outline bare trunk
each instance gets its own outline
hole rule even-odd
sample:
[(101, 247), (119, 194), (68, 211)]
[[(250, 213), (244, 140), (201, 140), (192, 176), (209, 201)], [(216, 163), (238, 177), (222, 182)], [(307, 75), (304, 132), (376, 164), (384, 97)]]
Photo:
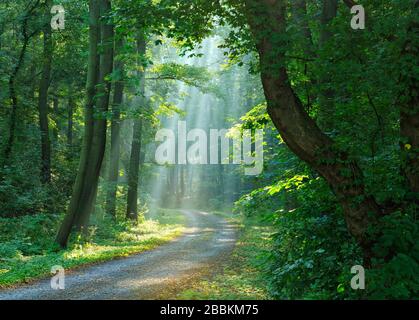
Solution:
[(303, 41), (305, 42), (304, 52), (308, 58), (313, 56), (313, 41), (311, 31), (308, 24), (307, 5), (306, 0), (294, 0), (291, 4), (294, 17), (295, 17), (296, 22), (301, 29), (301, 33), (303, 37)]
[[(89, 66), (87, 84), (87, 103), (85, 113), (85, 132), (79, 168), (69, 208), (66, 216), (57, 235), (56, 242), (65, 248), (72, 229), (75, 225), (79, 230), (86, 224), (92, 211), (93, 205), (96, 195), (100, 171), (103, 159), (106, 141), (106, 126), (107, 122), (104, 113), (108, 110), (110, 83), (106, 78), (112, 73), (113, 59), (113, 26), (104, 19), (99, 26), (99, 15), (106, 16), (111, 9), (111, 4), (109, 0), (89, 0), (90, 29), (89, 34), (90, 38), (89, 43)], [(101, 38), (101, 45), (103, 49), (99, 59), (98, 50), (98, 43)], [(95, 96), (99, 97), (96, 102)]]
[[(138, 200), (138, 184), (141, 149), (141, 140), (143, 122), (141, 118), (134, 120), (133, 134), (131, 151), (130, 162), (128, 173), (128, 186), (127, 209), (126, 214), (128, 219), (136, 220), (138, 216), (138, 210), (137, 206)], [(138, 75), (140, 82), (140, 87), (139, 91), (141, 96), (139, 100), (140, 104), (140, 108), (144, 106), (146, 102), (145, 95), (145, 73), (143, 69)], [(144, 56), (146, 52), (146, 44), (144, 36), (140, 35), (138, 41), (138, 55)]]
[[(123, 63), (119, 58), (115, 63), (115, 70), (118, 77), (115, 83), (112, 110), (111, 137), (110, 157), (109, 161), (108, 184), (108, 190), (106, 200), (106, 212), (111, 216), (116, 217), (116, 198), (118, 182), (119, 170), (120, 146), (120, 129), (121, 125), (120, 114), (120, 108), (123, 100), (124, 80), (124, 70)], [(123, 40), (116, 42), (115, 48), (121, 48), (123, 44)]]
[[(412, 71), (403, 76), (402, 80), (406, 85), (406, 91), (402, 93), (404, 100), (401, 107), (400, 114), (400, 128), (402, 157), (402, 170), (405, 176), (409, 188), (412, 192), (414, 201), (419, 202), (419, 93), (419, 86), (414, 70), (409, 70)], [(419, 49), (418, 42), (415, 40), (419, 31), (419, 25), (416, 20), (410, 24), (407, 34), (407, 40), (404, 47), (403, 54), (406, 60), (417, 61), (417, 53)], [(419, 1), (415, 1), (415, 11), (419, 11)]]
[[(50, 83), (51, 71), (52, 55), (53, 51), (52, 44), (51, 25), (46, 20), (45, 23), (43, 34), (44, 47), (43, 50), (43, 68), (39, 88), (38, 108), (39, 116), (39, 125), (41, 137), (41, 181), (43, 184), (50, 183), (51, 179), (51, 144), (49, 135), (48, 104), (48, 92)], [(51, 0), (48, 0), (45, 7), (48, 8), (48, 13), (51, 4)], [(48, 19), (48, 14), (44, 16)]]
[(60, 117), (59, 102), (60, 102), (59, 98), (57, 90), (53, 97), (53, 110), (54, 116), (53, 118), (55, 125), (53, 132), (54, 142), (57, 143), (59, 138), (60, 130), (61, 132), (60, 123)]
[[(335, 95), (334, 91), (331, 87), (331, 76), (325, 72), (319, 80), (320, 84), (324, 87), (319, 97), (319, 102), (320, 106), (318, 118), (319, 126), (324, 130), (329, 131), (333, 130), (335, 109), (334, 97)], [(333, 35), (330, 24), (337, 14), (338, 2), (337, 0), (323, 0), (321, 17), (320, 22), (321, 22), (320, 39), (320, 47), (323, 49), (330, 41)]]
[(69, 156), (72, 152), (73, 144), (73, 129), (74, 121), (73, 123), (74, 109), (74, 99), (71, 92), (68, 98), (68, 104), (67, 109), (68, 107), (67, 114), (67, 140), (68, 152)]
[[(15, 140), (15, 131), (17, 119), (18, 105), (18, 98), (16, 90), (16, 79), (24, 61), (24, 59), (29, 41), (36, 33), (28, 34), (28, 20), (31, 16), (39, 4), (39, 0), (31, 6), (25, 14), (22, 24), (22, 29), (23, 43), (17, 61), (9, 78), (8, 84), (9, 86), (9, 98), (11, 102), (11, 109), (9, 119), (9, 129), (7, 142), (3, 150), (3, 162), (1, 165), (1, 169), (9, 165), (13, 147)], [(2, 181), (4, 177), (0, 174), (0, 181)]]
[(142, 120), (137, 118), (134, 122), (133, 134), (131, 151), (129, 171), (128, 174), (128, 186), (127, 209), (127, 218), (134, 220), (136, 220), (138, 216), (138, 181), (139, 177), (140, 157), (141, 147), (142, 125)]

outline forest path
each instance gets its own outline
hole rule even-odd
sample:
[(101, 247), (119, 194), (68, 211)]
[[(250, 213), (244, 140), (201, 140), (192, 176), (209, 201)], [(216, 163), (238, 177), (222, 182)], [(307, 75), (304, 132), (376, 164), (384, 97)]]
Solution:
[(182, 210), (187, 218), (186, 231), (181, 237), (169, 243), (147, 252), (79, 269), (65, 275), (65, 290), (51, 290), (50, 279), (46, 279), (16, 288), (0, 291), (0, 300), (9, 299), (23, 299), (27, 300), (36, 299), (70, 299), (74, 300), (83, 299), (149, 299), (170, 298), (179, 290), (187, 288), (187, 284), (213, 269), (224, 258), (230, 254), (235, 244), (235, 237), (236, 231), (234, 226), (221, 217), (204, 212), (192, 210)]

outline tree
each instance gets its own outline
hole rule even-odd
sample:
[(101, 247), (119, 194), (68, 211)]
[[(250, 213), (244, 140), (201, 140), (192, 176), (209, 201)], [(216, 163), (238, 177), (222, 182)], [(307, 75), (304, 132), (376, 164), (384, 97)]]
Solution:
[[(328, 131), (333, 130), (333, 122), (335, 110), (334, 95), (331, 83), (330, 75), (323, 74), (319, 81), (324, 88), (321, 93), (319, 99), (320, 108), (319, 113), (319, 125), (323, 130)], [(331, 21), (335, 18), (337, 14), (338, 4), (338, 0), (322, 0), (321, 26), (319, 44), (322, 49), (327, 46), (328, 43), (333, 34), (330, 30), (330, 25)], [(323, 63), (327, 63), (327, 56), (324, 56)]]
[[(419, 111), (419, 88), (417, 78), (417, 72), (414, 71), (418, 61), (418, 53), (419, 49), (418, 45), (419, 25), (416, 17), (409, 25), (402, 55), (404, 65), (402, 70), (410, 70), (401, 76), (401, 80), (404, 84), (403, 89), (401, 93), (402, 101), (400, 113), (400, 127), (402, 162), (402, 171), (406, 178), (408, 186), (412, 192), (412, 197), (413, 201), (419, 202)], [(419, 9), (419, 1), (416, 0), (414, 4), (414, 11), (417, 13)]]
[[(8, 140), (3, 149), (3, 160), (1, 168), (9, 165), (13, 146), (15, 141), (15, 132), (17, 117), (19, 103), (18, 100), (18, 96), (16, 90), (16, 79), (21, 68), (22, 68), (27, 49), (30, 39), (36, 35), (40, 31), (37, 29), (29, 33), (28, 26), (29, 20), (34, 14), (40, 3), (40, 0), (38, 0), (29, 5), (27, 9), (23, 14), (21, 31), (22, 41), (22, 46), (16, 63), (10, 76), (8, 81), (9, 91), (9, 97), (11, 105), (9, 120)], [(0, 174), (0, 183), (4, 177)]]
[[(141, 154), (141, 146), (143, 122), (142, 115), (138, 114), (139, 118), (134, 120), (133, 133), (132, 139), (130, 161), (128, 173), (128, 182), (127, 213), (127, 218), (134, 220), (137, 220), (138, 214), (138, 210), (137, 206), (138, 200), (138, 188), (139, 170)], [(139, 110), (144, 107), (146, 103), (145, 90), (145, 72), (144, 70), (145, 66), (143, 63), (142, 70), (138, 74), (140, 85), (138, 94), (139, 96), (138, 102), (139, 106), (134, 106)], [(137, 50), (141, 60), (144, 60), (146, 49), (146, 42), (144, 34), (139, 34), (137, 42), (138, 43)]]
[(366, 194), (363, 179), (363, 174), (357, 162), (344, 151), (336, 147), (333, 140), (322, 132), (312, 118), (306, 113), (300, 100), (290, 83), (285, 63), (286, 40), (283, 38), (286, 30), (286, 0), (266, 1), (245, 0), (245, 13), (250, 29), (255, 41), (260, 60), (261, 77), (268, 106), (268, 113), (284, 141), (293, 152), (323, 176), (337, 196), (344, 209), (346, 222), (350, 232), (357, 240), (364, 251), (365, 264), (369, 264), (371, 257), (371, 242), (367, 235), (367, 229), (371, 222), (381, 216), (381, 209), (371, 195)]
[[(116, 197), (118, 181), (119, 171), (120, 145), (120, 135), (121, 123), (120, 110), (123, 99), (124, 85), (125, 78), (124, 75), (124, 64), (121, 57), (116, 59), (114, 68), (116, 76), (113, 99), (112, 109), (111, 138), (108, 179), (109, 187), (106, 199), (106, 211), (110, 216), (115, 217), (116, 215)], [(115, 52), (117, 48), (122, 48), (123, 44), (122, 39), (115, 42)]]
[[(94, 200), (96, 195), (106, 142), (106, 131), (107, 123), (105, 114), (108, 109), (110, 89), (109, 77), (112, 72), (113, 64), (113, 25), (108, 21), (107, 17), (111, 9), (111, 2), (107, 0), (89, 0), (89, 59), (87, 85), (87, 102), (85, 110), (85, 131), (79, 167), (68, 211), (55, 240), (61, 247), (65, 247), (73, 226), (80, 230), (86, 225), (93, 208)], [(100, 42), (102, 50), (98, 51)]]
[(39, 116), (39, 125), (41, 136), (41, 183), (49, 183), (51, 179), (51, 144), (49, 135), (48, 102), (48, 90), (50, 85), (51, 69), (53, 49), (51, 30), (51, 27), (49, 21), (49, 12), (52, 4), (52, 0), (47, 0), (45, 4), (43, 35), (43, 63), (42, 74), (39, 86), (38, 108)]

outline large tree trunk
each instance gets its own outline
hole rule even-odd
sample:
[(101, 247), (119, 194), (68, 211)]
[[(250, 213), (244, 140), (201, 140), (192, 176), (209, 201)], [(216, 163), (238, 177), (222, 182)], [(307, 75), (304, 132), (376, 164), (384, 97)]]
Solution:
[(261, 63), (261, 76), (268, 107), (268, 112), (272, 120), (288, 147), (300, 158), (306, 162), (320, 174), (329, 184), (343, 207), (346, 222), (349, 230), (364, 250), (365, 262), (368, 265), (371, 254), (371, 241), (367, 237), (367, 229), (372, 218), (368, 215), (377, 216), (382, 212), (373, 197), (365, 193), (362, 172), (356, 162), (349, 157), (345, 152), (339, 150), (328, 136), (324, 134), (304, 110), (301, 102), (291, 86), (285, 65), (285, 57), (286, 43), (283, 36), (286, 32), (286, 0), (246, 0), (246, 16), (255, 40)]
[[(41, 182), (44, 184), (51, 182), (51, 144), (49, 135), (48, 104), (48, 91), (50, 84), (51, 73), (52, 53), (53, 53), (52, 42), (51, 27), (48, 19), (45, 23), (43, 34), (43, 68), (39, 88), (38, 106), (39, 118), (39, 125), (41, 137)], [(52, 0), (45, 1), (48, 14), (44, 14), (47, 19), (48, 18)]]
[[(89, 0), (89, 22), (90, 26), (89, 37), (89, 61), (87, 85), (87, 101), (85, 113), (85, 132), (79, 168), (74, 187), (69, 209), (56, 238), (56, 241), (60, 246), (65, 247), (72, 229), (75, 225), (79, 230), (87, 223), (93, 207), (93, 203), (96, 196), (100, 171), (103, 159), (106, 141), (106, 125), (107, 123), (105, 114), (108, 109), (109, 99), (110, 83), (106, 78), (111, 74), (113, 65), (113, 26), (104, 19), (99, 26), (99, 15), (105, 16), (111, 11), (111, 4), (109, 0)], [(100, 38), (102, 50), (99, 59), (98, 50), (98, 45)], [(97, 102), (94, 96), (98, 97)]]
[[(120, 113), (120, 108), (123, 100), (124, 82), (124, 66), (120, 58), (115, 63), (115, 71), (117, 74), (117, 79), (115, 83), (113, 100), (112, 111), (111, 136), (110, 157), (109, 161), (108, 184), (108, 190), (106, 200), (106, 211), (110, 216), (115, 217), (116, 215), (116, 196), (118, 183), (120, 150), (120, 130), (121, 126)], [(121, 48), (123, 44), (122, 40), (115, 43), (115, 48)]]
[[(406, 84), (406, 90), (402, 94), (404, 100), (401, 105), (400, 116), (400, 128), (402, 156), (402, 169), (407, 181), (409, 189), (413, 192), (413, 199), (419, 203), (419, 87), (414, 68), (411, 68), (402, 78), (402, 82)], [(416, 41), (419, 31), (419, 25), (417, 21), (417, 13), (419, 9), (419, 1), (415, 1), (415, 13), (412, 15), (415, 19), (410, 25), (407, 34), (407, 40), (404, 46), (403, 54), (405, 61), (409, 61), (413, 65), (417, 65), (418, 60), (417, 55), (419, 48), (418, 42)], [(404, 70), (410, 68), (410, 65), (403, 68)]]
[[(138, 216), (138, 210), (137, 206), (138, 200), (138, 185), (141, 148), (142, 129), (143, 123), (142, 118), (134, 120), (133, 134), (131, 150), (130, 163), (128, 173), (128, 186), (127, 209), (126, 214), (128, 219), (136, 220)], [(139, 100), (140, 104), (140, 108), (143, 107), (146, 102), (145, 95), (145, 73), (143, 69), (139, 74), (140, 86), (139, 91), (141, 96)], [(140, 36), (138, 40), (138, 54), (144, 57), (146, 50), (146, 43), (144, 37)]]

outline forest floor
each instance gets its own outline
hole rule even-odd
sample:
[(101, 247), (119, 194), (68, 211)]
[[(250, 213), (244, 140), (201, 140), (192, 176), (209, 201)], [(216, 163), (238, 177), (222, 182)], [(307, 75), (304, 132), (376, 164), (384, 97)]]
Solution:
[(158, 299), (171, 298), (180, 294), (201, 280), (204, 276), (213, 277), (224, 261), (229, 261), (230, 254), (234, 250), (236, 239), (236, 226), (231, 220), (227, 220), (221, 216), (193, 210), (182, 210), (186, 218), (186, 225), (182, 236), (167, 244), (162, 245), (155, 249), (142, 253), (92, 266), (80, 268), (66, 274), (64, 290), (52, 290), (50, 279), (41, 280), (12, 289), (4, 289), (0, 291), (0, 299)]
[(31, 283), (36, 280), (51, 276), (51, 267), (56, 266), (62, 266), (67, 272), (82, 267), (136, 254), (153, 249), (169, 242), (181, 236), (185, 228), (186, 216), (182, 211), (156, 208), (148, 213), (146, 217), (142, 218), (136, 223), (123, 220), (114, 221), (107, 216), (100, 217), (96, 215), (94, 224), (86, 234), (73, 234), (69, 242), (68, 248), (60, 251), (54, 242), (54, 240), (61, 218), (55, 215), (37, 214), (11, 218), (0, 218), (0, 288), (7, 288), (24, 283)]

